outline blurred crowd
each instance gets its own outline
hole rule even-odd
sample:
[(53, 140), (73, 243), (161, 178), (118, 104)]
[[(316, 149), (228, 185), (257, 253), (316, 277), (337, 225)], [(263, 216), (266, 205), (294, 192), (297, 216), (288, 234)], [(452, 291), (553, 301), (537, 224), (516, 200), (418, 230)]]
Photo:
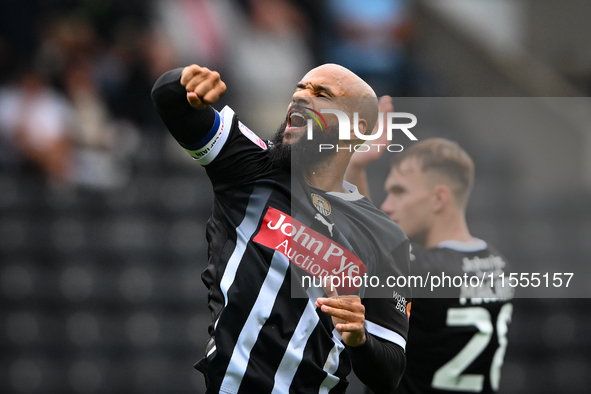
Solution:
[[(423, 6), (403, 0), (2, 0), (0, 13), (0, 300), (4, 308), (0, 318), (0, 392), (110, 393), (203, 392), (202, 376), (191, 368), (206, 340), (210, 312), (205, 305), (205, 287), (199, 284), (199, 268), (206, 257), (204, 228), (214, 196), (205, 192), (206, 176), (172, 139), (152, 106), (150, 91), (157, 78), (166, 70), (194, 63), (218, 70), (229, 88), (216, 109), (231, 105), (246, 126), (268, 139), (283, 120), (296, 83), (310, 68), (329, 61), (344, 65), (369, 82), (378, 95), (435, 97), (462, 96), (528, 95), (520, 88), (523, 70), (485, 56), (450, 23), (449, 27)], [(554, 179), (577, 179), (584, 145), (553, 108), (547, 132), (536, 126), (529, 131), (525, 121), (501, 116), (501, 124), (515, 123), (516, 134), (481, 119), (463, 104), (459, 116), (446, 101), (441, 110), (433, 101), (423, 100), (436, 123), (423, 116), (420, 139), (435, 134), (459, 141), (476, 160), (477, 180), (468, 215), (475, 235), (495, 242), (511, 261), (536, 267), (555, 267), (557, 261), (579, 261), (582, 268), (591, 255), (588, 195), (575, 194), (561, 186), (557, 188)], [(588, 392), (591, 341), (587, 339), (589, 302), (549, 298), (517, 302), (503, 377), (508, 392)], [(559, 40), (569, 31), (564, 24), (585, 25), (582, 2), (568, 2), (560, 7), (533, 4), (527, 22), (539, 28), (533, 30), (542, 54), (556, 50), (557, 65), (571, 63), (577, 46)], [(373, 191), (380, 192), (389, 167), (375, 168)], [(531, 80), (545, 86), (545, 77), (530, 71)], [(492, 116), (488, 104), (482, 112)]]
[(150, 102), (150, 90), (155, 80), (166, 70), (195, 62), (219, 71), (230, 87), (223, 103), (231, 105), (256, 132), (268, 138), (283, 119), (295, 83), (313, 66), (326, 62), (335, 62), (346, 66), (370, 82), (378, 94), (411, 95), (415, 93), (407, 53), (413, 30), (408, 0), (374, 0), (361, 8), (353, 0), (125, 0), (4, 0), (0, 20), (0, 166), (7, 171), (26, 171), (41, 174), (56, 188), (71, 185), (103, 189), (123, 187), (132, 175), (133, 158), (141, 152), (145, 139), (165, 132)]

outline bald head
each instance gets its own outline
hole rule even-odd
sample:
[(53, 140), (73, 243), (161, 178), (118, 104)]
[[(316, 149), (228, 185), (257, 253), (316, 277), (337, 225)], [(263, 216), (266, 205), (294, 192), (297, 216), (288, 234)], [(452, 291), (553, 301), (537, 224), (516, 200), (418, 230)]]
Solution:
[[(361, 118), (366, 120), (367, 123), (366, 134), (372, 131), (377, 120), (378, 112), (378, 101), (375, 93), (371, 86), (350, 70), (338, 64), (328, 63), (317, 67), (311, 70), (302, 78), (302, 82), (312, 80), (321, 85), (330, 88), (332, 94), (336, 97), (349, 97), (354, 98), (345, 103), (346, 108), (348, 113), (358, 112)], [(358, 100), (353, 99), (358, 97)]]
[(340, 97), (376, 97), (374, 90), (362, 79), (350, 70), (338, 64), (328, 63), (317, 67), (309, 71), (304, 78), (312, 75), (325, 77), (333, 81), (333, 83), (339, 87), (341, 92)]

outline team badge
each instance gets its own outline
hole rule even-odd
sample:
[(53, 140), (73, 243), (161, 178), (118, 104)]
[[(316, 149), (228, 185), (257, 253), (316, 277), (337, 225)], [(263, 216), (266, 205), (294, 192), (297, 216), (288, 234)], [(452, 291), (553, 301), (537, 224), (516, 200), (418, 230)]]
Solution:
[(322, 215), (327, 216), (331, 214), (331, 206), (329, 202), (323, 197), (317, 194), (313, 193), (311, 195), (313, 204), (314, 206)]

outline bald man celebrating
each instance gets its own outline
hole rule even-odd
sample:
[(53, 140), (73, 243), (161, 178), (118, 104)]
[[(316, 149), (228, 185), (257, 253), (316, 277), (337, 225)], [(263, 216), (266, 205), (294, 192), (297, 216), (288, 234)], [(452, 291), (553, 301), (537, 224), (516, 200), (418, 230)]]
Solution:
[[(378, 101), (371, 87), (350, 71), (338, 65), (328, 64), (309, 71), (296, 86), (285, 120), (271, 141), (264, 141), (239, 121), (235, 113), (227, 106), (220, 113), (211, 107), (225, 92), (226, 86), (218, 73), (196, 65), (167, 72), (156, 82), (152, 94), (155, 107), (173, 136), (186, 151), (205, 168), (213, 186), (215, 202), (207, 227), (208, 259), (202, 278), (209, 291), (208, 303), (212, 316), (204, 357), (194, 366), (205, 375), (207, 393), (344, 393), (348, 385), (347, 376), (351, 370), (376, 393), (390, 393), (396, 388), (406, 365), (404, 352), (408, 325), (406, 311), (407, 289), (389, 289), (384, 297), (385, 278), (409, 274), (409, 243), (403, 232), (352, 185), (344, 181), (343, 177), (359, 135), (373, 130), (378, 114)], [(354, 120), (344, 132), (350, 138), (344, 139), (335, 113), (338, 109)], [(320, 144), (329, 144), (336, 149), (319, 150)]]

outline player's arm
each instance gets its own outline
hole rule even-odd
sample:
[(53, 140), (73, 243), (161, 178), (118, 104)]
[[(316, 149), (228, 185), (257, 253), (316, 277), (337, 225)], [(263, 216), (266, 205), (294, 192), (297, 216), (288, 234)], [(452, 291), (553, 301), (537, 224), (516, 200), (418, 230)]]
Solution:
[(376, 394), (391, 393), (397, 388), (406, 367), (406, 357), (403, 349), (398, 345), (368, 333), (366, 343), (361, 346), (348, 348), (352, 361), (353, 370), (358, 378), (369, 388)]
[(395, 390), (399, 383), (406, 366), (406, 357), (401, 346), (386, 339), (382, 339), (368, 332), (365, 327), (365, 308), (359, 298), (347, 297), (337, 297), (336, 292), (326, 291), (330, 298), (317, 298), (316, 305), (324, 312), (332, 316), (335, 327), (342, 337), (343, 341), (346, 345), (352, 360), (353, 369), (360, 380), (376, 394), (391, 393)]
[[(366, 167), (373, 162), (379, 159), (386, 149), (385, 146), (388, 143), (386, 130), (383, 130), (381, 135), (377, 140), (373, 141), (368, 146), (370, 147), (365, 151), (358, 151), (353, 154), (345, 173), (345, 180), (353, 185), (357, 186), (359, 193), (371, 199), (367, 180)], [(393, 111), (392, 100), (390, 96), (382, 96), (379, 102), (379, 111), (384, 118), (382, 121), (385, 129), (386, 119), (386, 114)], [(380, 123), (377, 123), (372, 133), (377, 132)]]
[(173, 136), (185, 150), (205, 168), (213, 186), (215, 193), (233, 189), (236, 185), (250, 180), (267, 170), (270, 164), (266, 152), (267, 144), (245, 126), (241, 124), (233, 110), (227, 106), (219, 113), (211, 107), (225, 92), (226, 86), (217, 72), (195, 65), (168, 71), (158, 79), (152, 91), (152, 98), (158, 113)]
[(226, 85), (220, 78), (219, 73), (196, 65), (186, 67), (168, 71), (157, 80), (152, 90), (152, 99), (157, 111), (174, 138), (184, 146), (196, 145), (205, 138), (213, 127), (216, 120), (216, 111), (209, 105), (219, 100), (226, 90)]
[[(368, 335), (365, 347), (350, 348), (350, 352), (354, 371), (361, 381), (375, 393), (385, 393), (392, 392), (398, 385), (406, 367), (405, 347), (408, 330), (408, 317), (407, 312), (409, 308), (410, 292), (408, 288), (372, 286), (366, 288), (365, 297), (363, 301), (365, 308), (365, 325)], [(390, 253), (382, 262), (375, 273), (380, 279), (380, 283), (388, 283), (386, 278), (403, 276), (408, 277), (409, 273), (409, 245), (408, 240), (404, 238)]]
[[(390, 340), (405, 341), (400, 335), (383, 327), (370, 323), (370, 329), (387, 338), (382, 339), (374, 335), (366, 328), (365, 313), (365, 307), (358, 297), (339, 297), (335, 290), (326, 288), (328, 298), (318, 298), (315, 305), (332, 317), (336, 329), (341, 335), (343, 342), (347, 345), (352, 361), (353, 368), (358, 378), (376, 394), (391, 393), (398, 385), (406, 366), (406, 360), (403, 348)], [(377, 303), (390, 306), (393, 300), (381, 300), (366, 300), (365, 302), (372, 306)]]

